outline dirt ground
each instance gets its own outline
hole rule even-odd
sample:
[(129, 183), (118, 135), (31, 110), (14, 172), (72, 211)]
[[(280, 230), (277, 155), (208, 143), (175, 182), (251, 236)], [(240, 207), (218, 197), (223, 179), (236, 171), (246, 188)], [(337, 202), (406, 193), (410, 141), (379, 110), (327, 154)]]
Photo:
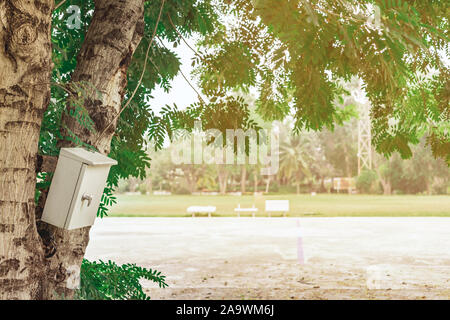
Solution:
[(91, 238), (86, 257), (91, 260), (113, 260), (119, 263), (134, 263), (159, 270), (166, 275), (169, 288), (160, 289), (150, 282), (142, 282), (152, 299), (450, 299), (450, 218), (108, 218), (97, 221), (91, 232)]

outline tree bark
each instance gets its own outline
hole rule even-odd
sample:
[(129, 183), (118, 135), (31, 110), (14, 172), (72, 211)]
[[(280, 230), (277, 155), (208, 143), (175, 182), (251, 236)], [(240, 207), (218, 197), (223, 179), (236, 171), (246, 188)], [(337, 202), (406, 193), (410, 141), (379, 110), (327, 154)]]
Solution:
[(35, 299), (41, 297), (43, 289), (40, 280), (45, 276), (45, 267), (47, 263), (44, 258), (44, 251), (36, 228), (35, 217), (35, 201), (36, 169), (39, 134), (44, 112), (50, 100), (50, 73), (52, 68), (50, 35), (51, 27), (51, 14), (54, 4), (53, 0), (28, 1), (20, 0), (5, 0), (0, 2), (0, 299)]

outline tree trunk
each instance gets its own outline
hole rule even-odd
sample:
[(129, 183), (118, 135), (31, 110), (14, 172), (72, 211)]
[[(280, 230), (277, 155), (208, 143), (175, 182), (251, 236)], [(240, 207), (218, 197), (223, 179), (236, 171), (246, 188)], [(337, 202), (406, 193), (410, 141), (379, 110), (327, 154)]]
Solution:
[(381, 183), (383, 190), (383, 194), (386, 195), (391, 195), (392, 193), (392, 186), (389, 177), (385, 178), (383, 176), (381, 172), (379, 167), (376, 167), (376, 172)]
[(241, 167), (241, 191), (242, 195), (244, 195), (246, 191), (246, 166), (244, 163)]
[(145, 181), (146, 186), (146, 190), (149, 195), (152, 195), (153, 193), (153, 180), (151, 174), (152, 173), (148, 173), (148, 175)]
[(196, 192), (197, 186), (197, 176), (196, 176), (194, 168), (185, 168), (184, 172), (185, 174), (185, 179), (188, 187), (191, 194)]
[(392, 193), (392, 189), (390, 181), (388, 179), (384, 179), (380, 178), (380, 181), (382, 185), (383, 189), (383, 194), (386, 195), (391, 195)]
[(227, 188), (228, 172), (223, 164), (218, 164), (218, 170), (219, 188), (220, 194), (225, 195), (226, 193)]
[(45, 267), (47, 263), (44, 258), (44, 250), (36, 228), (35, 215), (35, 202), (36, 168), (39, 134), (44, 112), (48, 105), (50, 98), (51, 46), (50, 36), (51, 26), (51, 14), (54, 4), (54, 0), (27, 1), (21, 0), (0, 1), (0, 299), (39, 299), (42, 295), (43, 288), (40, 280), (46, 276)]
[(426, 185), (427, 195), (432, 195), (433, 191), (432, 184), (433, 186), (433, 177), (432, 173), (433, 171), (432, 167), (431, 162), (428, 162), (427, 167), (428, 174), (426, 176)]
[(351, 169), (350, 165), (349, 156), (348, 148), (346, 143), (343, 143), (343, 148), (345, 156), (344, 159), (345, 163), (346, 177), (351, 177)]
[(255, 169), (254, 174), (254, 193), (256, 194), (258, 191), (258, 169)]
[(136, 178), (132, 177), (128, 179), (128, 188), (129, 192), (136, 192), (136, 191), (138, 188), (139, 180)]
[(300, 173), (297, 173), (296, 176), (296, 192), (298, 196), (300, 193), (301, 177)]
[[(35, 208), (34, 200), (39, 132), (44, 111), (50, 99), (51, 45), (51, 18), (54, 0), (16, 1), (7, 0), (0, 3), (0, 216), (0, 299), (42, 299), (71, 298), (79, 276), (80, 267), (89, 238), (89, 228), (66, 231), (41, 222), (36, 225), (41, 216), (46, 197), (45, 192), (41, 197), (39, 206)], [(94, 122), (96, 131), (92, 132), (80, 126), (74, 118), (64, 115), (62, 121), (67, 128), (84, 142), (95, 146), (101, 153), (108, 154), (112, 137), (116, 127), (116, 117), (121, 107), (127, 83), (126, 75), (130, 60), (144, 33), (144, 22), (143, 18), (144, 0), (95, 0), (95, 12), (80, 52), (76, 69), (72, 77), (73, 82), (87, 81), (101, 93), (101, 98), (97, 92), (88, 93), (84, 100), (84, 105)], [(73, 147), (73, 143), (69, 141), (60, 141), (60, 147)], [(113, 122), (105, 134), (99, 139), (99, 134)], [(50, 244), (53, 248), (50, 255), (47, 248)], [(69, 132), (62, 131), (66, 137)]]
[(389, 180), (386, 184), (385, 190), (384, 193), (386, 195), (391, 195), (392, 193), (392, 187), (390, 182)]
[(271, 178), (271, 176), (267, 176), (266, 182), (266, 186), (265, 193), (269, 193)]
[[(143, 36), (145, 26), (143, 17), (144, 9), (144, 0), (95, 0), (95, 11), (78, 58), (77, 66), (72, 77), (72, 82), (87, 81), (92, 85), (102, 94), (100, 98), (96, 92), (92, 92), (84, 101), (84, 105), (95, 125), (96, 132), (92, 132), (80, 126), (74, 118), (67, 116), (63, 116), (63, 123), (84, 142), (92, 145), (104, 154), (109, 154), (111, 140), (116, 128), (117, 120), (115, 120), (121, 108), (127, 85), (127, 70), (133, 54)], [(57, 275), (48, 278), (45, 285), (46, 291), (45, 298), (73, 297), (73, 288), (70, 283), (75, 275), (79, 275), (79, 270), (89, 239), (89, 233), (90, 227), (69, 231), (56, 228), (48, 225), (48, 229), (54, 236), (56, 244), (56, 253), (50, 260), (50, 266), (48, 273)], [(61, 141), (61, 147), (74, 146), (71, 141)], [(114, 123), (108, 129), (99, 140), (99, 135), (106, 129), (111, 122)], [(63, 131), (63, 135), (67, 137), (68, 133)]]

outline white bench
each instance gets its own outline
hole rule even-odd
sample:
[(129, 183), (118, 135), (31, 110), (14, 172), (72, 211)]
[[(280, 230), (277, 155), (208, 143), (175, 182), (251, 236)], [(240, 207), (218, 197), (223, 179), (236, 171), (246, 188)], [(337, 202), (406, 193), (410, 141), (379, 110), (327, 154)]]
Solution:
[(195, 213), (208, 213), (208, 217), (211, 217), (211, 214), (217, 211), (215, 206), (191, 206), (187, 208), (187, 212), (192, 214), (192, 217), (195, 217)]
[(241, 209), (240, 204), (238, 204), (238, 207), (234, 209), (235, 213), (236, 211), (239, 218), (240, 217), (240, 213), (243, 212), (250, 212), (252, 213), (252, 217), (255, 217), (255, 213), (259, 210), (254, 205), (250, 208), (242, 208)]
[(270, 218), (272, 212), (283, 212), (283, 216), (286, 216), (289, 211), (289, 200), (266, 200), (265, 203), (265, 210), (268, 214)]

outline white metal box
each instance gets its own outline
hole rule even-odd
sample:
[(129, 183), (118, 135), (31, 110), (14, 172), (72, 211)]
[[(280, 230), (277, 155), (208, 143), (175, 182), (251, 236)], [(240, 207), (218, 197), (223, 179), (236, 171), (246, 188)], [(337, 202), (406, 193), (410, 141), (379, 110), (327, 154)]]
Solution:
[(111, 165), (117, 165), (117, 161), (97, 152), (91, 152), (81, 148), (62, 148), (46, 202), (41, 220), (58, 227), (70, 230), (93, 225), (95, 220)]

